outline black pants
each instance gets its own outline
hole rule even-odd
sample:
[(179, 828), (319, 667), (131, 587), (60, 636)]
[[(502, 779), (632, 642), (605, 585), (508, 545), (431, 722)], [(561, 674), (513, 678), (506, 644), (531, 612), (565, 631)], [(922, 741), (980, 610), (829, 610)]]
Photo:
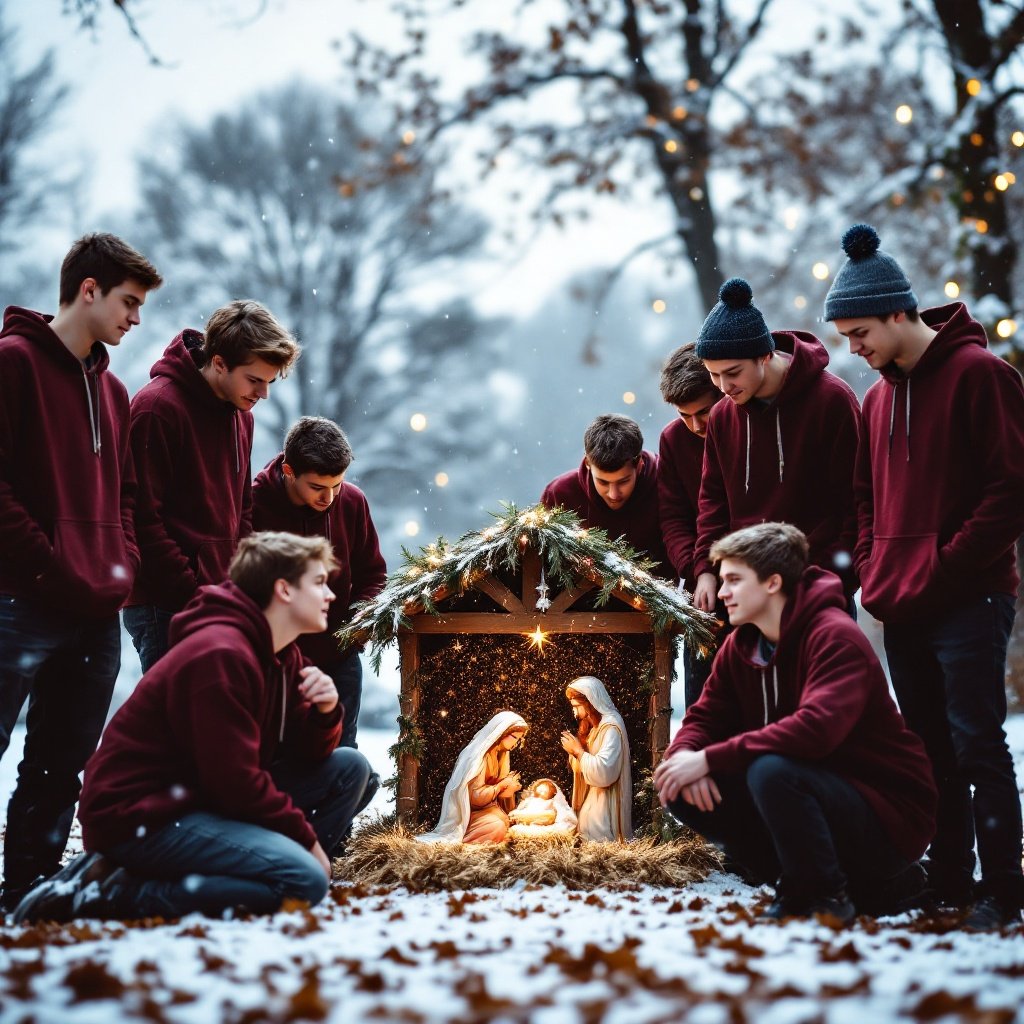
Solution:
[(847, 887), (854, 897), (900, 875), (910, 866), (906, 858), (896, 850), (873, 810), (852, 784), (814, 763), (771, 754), (755, 759), (744, 776), (728, 775), (714, 777), (724, 799), (711, 812), (702, 812), (679, 798), (668, 807), (676, 818), (713, 842), (758, 881), (771, 881), (780, 876), (785, 891), (811, 899), (829, 895)]

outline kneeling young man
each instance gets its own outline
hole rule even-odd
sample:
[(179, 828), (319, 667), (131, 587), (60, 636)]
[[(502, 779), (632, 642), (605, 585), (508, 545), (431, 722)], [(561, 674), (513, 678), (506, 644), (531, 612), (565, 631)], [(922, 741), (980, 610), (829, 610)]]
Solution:
[(15, 921), (150, 917), (176, 918), (192, 912), (215, 914), (238, 907), (254, 913), (274, 912), (289, 897), (316, 903), (327, 893), (332, 861), (355, 815), (372, 799), (377, 780), (363, 754), (349, 748), (335, 749), (342, 727), (342, 711), (332, 679), (307, 662), (294, 642), (302, 634), (325, 630), (332, 593), (326, 584), (335, 559), (325, 538), (266, 532), (243, 539), (230, 566), (228, 582), (201, 588), (193, 602), (171, 622), (172, 650), (148, 672), (108, 726), (101, 747), (87, 765), (79, 811), (86, 853), (28, 895), (15, 912)]
[(715, 543), (710, 557), (721, 569), (720, 595), (735, 631), (724, 641), (702, 695), (689, 712), (654, 775), (662, 804), (680, 820), (718, 844), (745, 874), (760, 882), (781, 877), (769, 919), (825, 913), (849, 921), (856, 911), (887, 914), (909, 908), (925, 889), (924, 869), (917, 863), (935, 830), (936, 792), (924, 746), (906, 727), (890, 695), (883, 671), (866, 637), (847, 613), (842, 581), (829, 571), (808, 565), (808, 543), (802, 532), (788, 524), (764, 523), (735, 532)]

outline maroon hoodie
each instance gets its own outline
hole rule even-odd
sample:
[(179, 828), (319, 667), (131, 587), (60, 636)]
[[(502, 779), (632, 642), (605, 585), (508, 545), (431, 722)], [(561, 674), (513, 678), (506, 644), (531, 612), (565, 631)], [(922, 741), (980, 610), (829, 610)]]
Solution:
[(129, 444), (129, 406), (125, 386), (108, 370), (109, 356), (103, 343), (95, 343), (85, 364), (69, 351), (50, 327), (51, 317), (13, 306), (6, 310), (0, 341), (0, 592), (36, 601), (49, 608), (83, 618), (114, 615), (127, 597), (140, 562), (132, 516), (135, 494), (135, 478)]
[[(808, 536), (811, 563), (840, 573), (850, 596), (857, 588), (850, 563), (856, 538), (856, 514), (852, 488), (861, 418), (856, 398), (848, 384), (826, 371), (829, 356), (821, 342), (810, 333), (773, 332), (777, 350), (792, 356), (781, 390), (770, 404), (752, 400), (741, 406), (726, 398), (716, 404), (709, 418), (694, 558), (694, 574), (715, 572), (709, 556), (712, 544), (734, 530), (761, 522), (780, 521), (795, 525)], [(846, 555), (846, 570), (835, 558), (841, 552)]]
[(253, 414), (218, 398), (200, 372), (203, 335), (187, 329), (172, 341), (150, 372), (152, 380), (135, 395), (131, 404), (131, 441), (139, 483), (136, 526), (142, 558), (141, 570), (128, 604), (151, 604), (172, 611), (183, 608), (200, 585), (222, 582), (239, 539), (251, 532), (250, 458), (253, 435)]
[(279, 750), (315, 763), (329, 756), (341, 735), (341, 705), (325, 716), (298, 694), (299, 670), (307, 663), (294, 643), (274, 655), (270, 626), (258, 605), (230, 581), (201, 589), (186, 609), (171, 620), (171, 649), (145, 676), (105, 729), (101, 746), (87, 764), (79, 810), (86, 850), (100, 852), (192, 811), (205, 810), (284, 834), (309, 850), (317, 840), (304, 815), (275, 784), (268, 770)]
[(986, 593), (1016, 594), (1018, 582), (1013, 545), (1024, 530), (1024, 390), (1019, 372), (987, 350), (986, 333), (961, 302), (923, 311), (922, 321), (938, 332), (908, 377), (891, 363), (867, 393), (864, 403), (864, 437), (856, 475), (859, 535), (854, 558), (862, 580), (864, 607), (883, 622), (914, 621)]
[(548, 508), (561, 506), (576, 513), (585, 526), (604, 529), (612, 540), (622, 536), (629, 546), (657, 563), (654, 573), (665, 578), (671, 577), (672, 571), (661, 536), (658, 497), (658, 458), (650, 452), (643, 451), (634, 490), (622, 508), (615, 510), (609, 507), (595, 488), (589, 467), (585, 458), (576, 471), (570, 471), (551, 481), (545, 488), (539, 501)]
[(694, 584), (693, 558), (696, 535), (697, 513), (705, 446), (703, 437), (689, 430), (682, 419), (677, 418), (663, 429), (661, 434), (658, 467), (658, 486), (662, 534), (669, 559), (678, 577)]
[(835, 574), (810, 566), (784, 608), (777, 648), (766, 663), (760, 655), (760, 632), (751, 624), (741, 626), (724, 641), (699, 700), (688, 710), (683, 724), (666, 752), (666, 758), (680, 750), (705, 750), (710, 773), (742, 774), (761, 755), (777, 754), (817, 764), (850, 782), (873, 808), (894, 845), (909, 859), (920, 858), (934, 834), (937, 797), (928, 758), (920, 739), (908, 730), (891, 696), (883, 670), (866, 637), (847, 613), (842, 586)]
[(282, 470), (283, 454), (279, 454), (257, 475), (253, 488), (253, 520), (255, 529), (287, 531), (302, 536), (324, 536), (331, 542), (339, 568), (331, 574), (328, 584), (337, 597), (330, 607), (327, 632), (306, 635), (299, 639), (298, 644), (308, 659), (321, 666), (337, 659), (340, 653), (333, 634), (350, 620), (353, 605), (376, 596), (385, 585), (387, 570), (365, 495), (353, 484), (343, 483), (337, 497), (325, 512), (293, 504), (287, 495)]

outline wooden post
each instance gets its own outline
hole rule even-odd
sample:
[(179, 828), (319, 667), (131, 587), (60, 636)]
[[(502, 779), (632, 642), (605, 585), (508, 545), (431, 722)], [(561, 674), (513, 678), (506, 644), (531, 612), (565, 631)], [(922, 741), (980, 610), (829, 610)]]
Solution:
[[(401, 682), (400, 709), (403, 716), (414, 721), (418, 720), (420, 692), (416, 678), (419, 666), (419, 635), (411, 632), (403, 632), (399, 636)], [(397, 819), (403, 824), (412, 825), (416, 823), (419, 804), (419, 760), (407, 753), (402, 753), (399, 758), (398, 771), (398, 786), (396, 798)]]
[(657, 766), (670, 740), (671, 696), (670, 692), (672, 672), (673, 650), (672, 637), (668, 634), (662, 633), (654, 635), (654, 689), (651, 695), (650, 716), (652, 721), (651, 742), (652, 766)]

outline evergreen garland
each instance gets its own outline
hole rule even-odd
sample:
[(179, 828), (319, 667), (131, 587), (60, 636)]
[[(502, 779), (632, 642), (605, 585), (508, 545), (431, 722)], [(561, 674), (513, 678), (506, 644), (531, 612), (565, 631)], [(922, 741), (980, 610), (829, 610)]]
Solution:
[[(621, 539), (610, 540), (603, 529), (583, 527), (576, 514), (563, 508), (549, 509), (541, 504), (521, 510), (511, 503), (503, 503), (504, 513), (491, 513), (497, 522), (480, 531), (467, 533), (453, 544), (441, 537), (415, 554), (403, 547), (403, 567), (390, 574), (382, 591), (372, 600), (358, 605), (351, 621), (335, 635), (342, 649), (356, 643), (369, 643), (374, 670), (379, 670), (382, 653), (404, 627), (411, 627), (410, 616), (420, 612), (438, 614), (437, 604), (448, 596), (464, 593), (474, 582), (499, 569), (515, 572), (527, 546), (539, 553), (547, 578), (560, 590), (570, 589), (581, 579), (588, 579), (600, 587), (596, 605), (605, 605), (615, 591), (627, 597), (635, 608), (647, 612), (654, 632), (678, 631), (701, 657), (709, 656), (714, 647), (715, 616), (694, 609), (688, 594), (649, 574), (654, 562), (639, 555)], [(537, 610), (541, 623), (545, 611)]]

